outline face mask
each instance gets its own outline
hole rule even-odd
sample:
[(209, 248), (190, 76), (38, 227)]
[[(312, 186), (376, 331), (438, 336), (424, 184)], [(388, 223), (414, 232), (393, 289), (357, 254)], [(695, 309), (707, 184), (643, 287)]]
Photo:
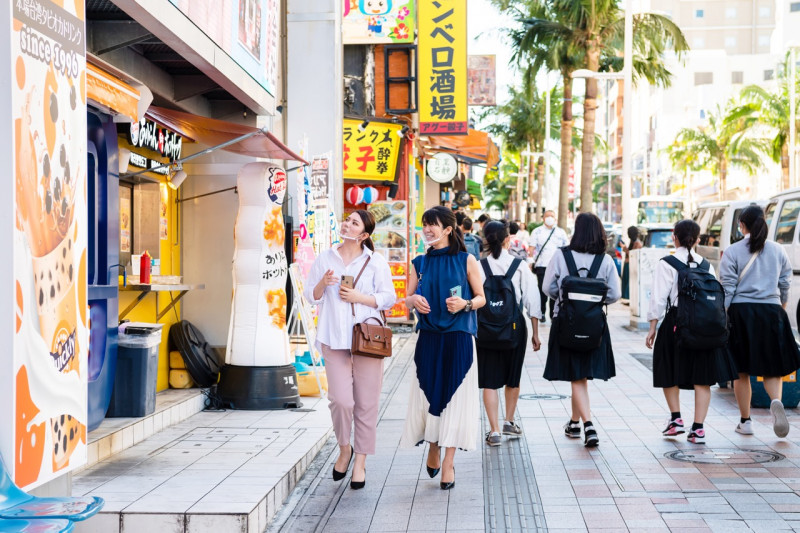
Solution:
[(341, 235), (341, 238), (347, 240), (356, 241), (360, 240), (356, 237), (354, 237), (343, 235)]
[(553, 217), (546, 217), (544, 220), (545, 225), (549, 227), (554, 225), (555, 223), (555, 218)]
[(431, 241), (425, 240), (423, 237), (423, 241), (425, 245), (426, 246), (431, 246), (436, 243), (440, 241), (443, 237), (444, 236), (441, 236)]

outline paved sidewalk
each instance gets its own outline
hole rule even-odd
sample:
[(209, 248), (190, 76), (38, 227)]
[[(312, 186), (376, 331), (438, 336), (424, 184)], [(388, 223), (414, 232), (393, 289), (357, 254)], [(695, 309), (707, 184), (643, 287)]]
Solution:
[[(329, 441), (267, 531), (533, 531), (538, 530), (602, 531), (770, 531), (800, 529), (800, 448), (794, 443), (800, 435), (800, 419), (792, 409), (788, 413), (792, 429), (788, 439), (779, 439), (772, 433), (770, 416), (766, 409), (753, 409), (755, 436), (741, 436), (734, 431), (739, 415), (731, 389), (712, 388), (712, 405), (706, 423), (707, 445), (694, 445), (681, 438), (665, 439), (659, 434), (668, 414), (661, 390), (652, 388), (652, 373), (639, 361), (648, 359), (643, 332), (628, 331), (628, 307), (617, 304), (610, 309), (610, 325), (618, 376), (610, 381), (590, 384), (593, 418), (601, 440), (600, 447), (589, 451), (580, 440), (564, 438), (562, 427), (570, 413), (570, 383), (550, 383), (541, 378), (547, 349), (527, 354), (518, 418), (526, 437), (507, 441), (500, 447), (456, 454), (456, 488), (448, 492), (439, 490), (439, 479), (429, 480), (424, 467), (426, 448), (400, 449), (398, 445), (405, 413), (415, 336), (405, 345), (385, 379), (377, 455), (368, 459), (366, 489), (354, 492), (348, 488), (349, 478), (334, 484), (329, 473), (337, 454), (334, 441)], [(693, 392), (682, 392), (682, 412), (686, 420), (693, 419)], [(540, 333), (545, 347), (549, 328), (543, 325)]]

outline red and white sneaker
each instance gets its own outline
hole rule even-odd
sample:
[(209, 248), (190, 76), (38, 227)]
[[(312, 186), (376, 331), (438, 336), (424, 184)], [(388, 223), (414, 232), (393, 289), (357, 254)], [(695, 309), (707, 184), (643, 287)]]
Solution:
[(697, 430), (693, 430), (688, 434), (687, 440), (695, 444), (705, 444), (705, 438), (706, 434), (703, 428), (698, 428)]
[(678, 418), (673, 420), (668, 420), (667, 427), (662, 431), (662, 435), (666, 437), (671, 437), (683, 434), (685, 433), (684, 424), (682, 418)]

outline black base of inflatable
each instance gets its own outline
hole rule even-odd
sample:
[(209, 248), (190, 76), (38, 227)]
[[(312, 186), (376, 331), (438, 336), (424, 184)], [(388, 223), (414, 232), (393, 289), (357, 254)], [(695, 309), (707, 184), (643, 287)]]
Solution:
[(283, 366), (257, 367), (227, 365), (222, 368), (219, 382), (217, 386), (217, 394), (224, 405), (232, 409), (251, 410), (271, 410), (297, 408), (302, 406), (299, 395), (296, 379), (295, 367), (291, 364)]

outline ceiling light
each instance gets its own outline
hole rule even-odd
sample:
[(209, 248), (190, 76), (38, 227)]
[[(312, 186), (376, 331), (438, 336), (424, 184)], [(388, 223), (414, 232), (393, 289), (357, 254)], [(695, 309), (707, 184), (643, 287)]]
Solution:
[(358, 126), (358, 130), (361, 132), (365, 131), (368, 126), (370, 122), (370, 121), (366, 119)]

